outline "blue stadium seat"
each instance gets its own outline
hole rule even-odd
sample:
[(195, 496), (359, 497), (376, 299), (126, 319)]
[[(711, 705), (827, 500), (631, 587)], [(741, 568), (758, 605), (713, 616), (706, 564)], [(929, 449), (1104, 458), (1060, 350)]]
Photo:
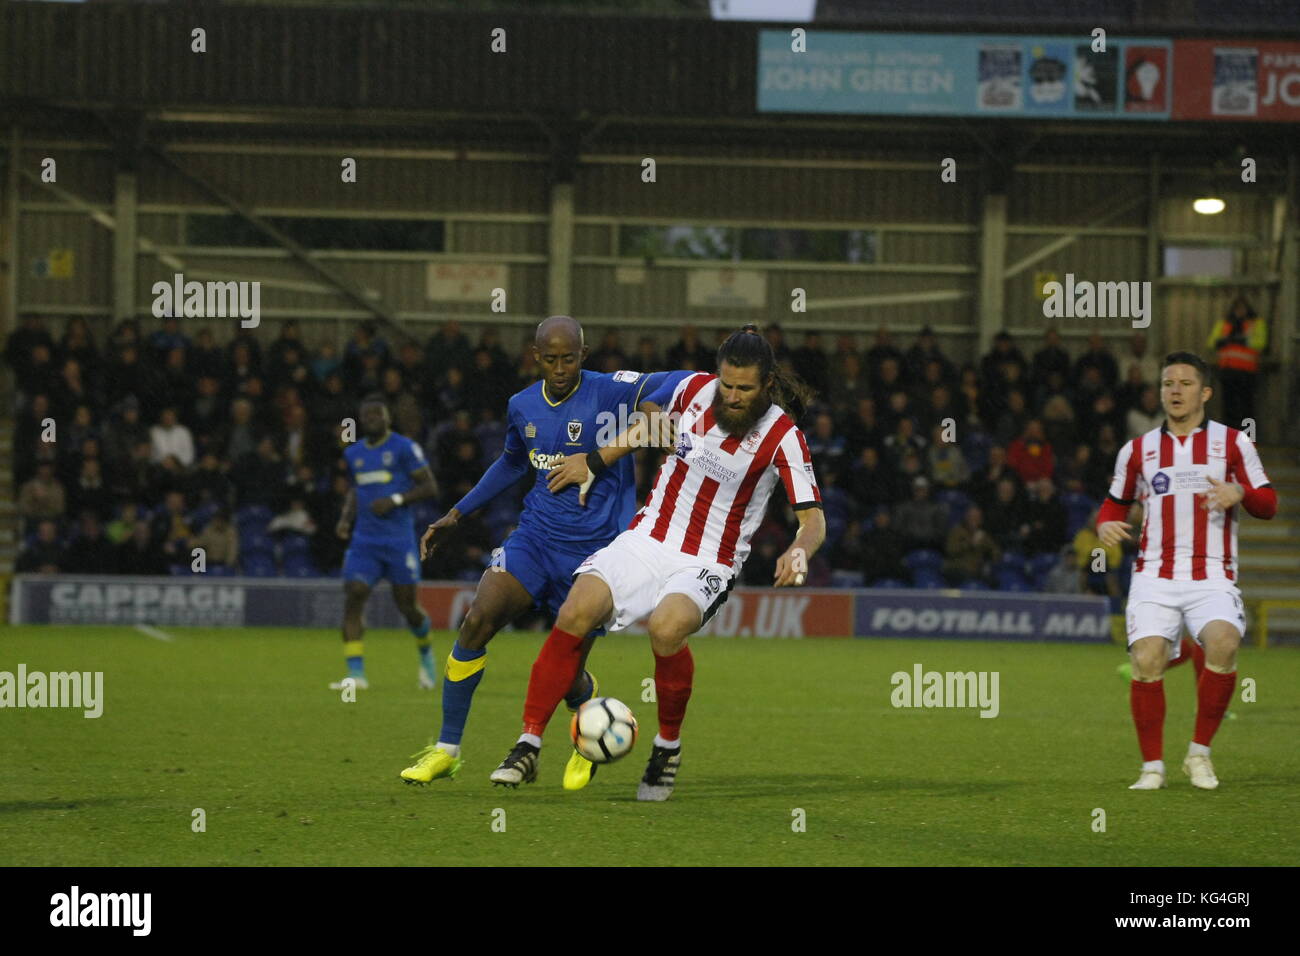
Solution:
[(946, 587), (946, 583), (944, 577), (937, 571), (926, 568), (921, 568), (916, 571), (913, 576), (913, 586), (918, 588), (927, 589), (941, 589)]
[(305, 555), (310, 551), (310, 537), (297, 532), (286, 532), (281, 535), (279, 540), (281, 557), (287, 562), (292, 556)]
[(269, 556), (255, 555), (245, 555), (242, 561), (243, 574), (250, 577), (277, 577), (277, 571), (274, 561)]
[(938, 492), (935, 497), (937, 501), (949, 509), (948, 527), (951, 528), (959, 523), (972, 502), (968, 495), (958, 489), (945, 489)]
[(865, 585), (864, 575), (861, 571), (847, 570), (832, 570), (831, 575), (831, 586), (837, 588), (859, 588)]
[(241, 533), (246, 529), (263, 530), (268, 526), (272, 518), (272, 514), (269, 507), (262, 505), (247, 505), (238, 509), (235, 516), (235, 523)]
[(271, 559), (274, 554), (274, 543), (270, 536), (262, 531), (252, 531), (246, 532), (241, 530), (239, 537), (239, 545), (241, 553), (246, 556), (264, 556)]
[(903, 564), (912, 572), (914, 577), (917, 572), (923, 570), (929, 570), (937, 572), (942, 568), (943, 556), (939, 551), (931, 549), (917, 549), (907, 553), (904, 558)]
[(959, 589), (963, 591), (986, 591), (990, 590), (989, 586), (981, 580), (970, 580), (959, 585)]
[(170, 564), (168, 569), (171, 576), (187, 576), (191, 574), (190, 566), (185, 564)]
[(1058, 553), (1050, 552), (1032, 556), (1027, 562), (1026, 571), (1036, 590), (1042, 590), (1045, 586), (1047, 576), (1056, 566), (1060, 559)]
[(998, 568), (995, 573), (998, 591), (1029, 591), (1031, 588), (1022, 571), (1012, 568)]
[(286, 563), (283, 569), (284, 576), (292, 578), (314, 578), (320, 576), (316, 568), (309, 563), (298, 563)]
[(900, 579), (886, 578), (878, 578), (871, 582), (869, 586), (874, 588), (885, 589), (904, 589), (908, 587), (906, 583)]
[(1026, 562), (1026, 558), (1024, 554), (1014, 551), (1005, 551), (994, 564), (994, 571), (1011, 570), (1023, 575)]
[(194, 509), (188, 519), (188, 523), (195, 532), (201, 531), (222, 506), (216, 502), (207, 502)]

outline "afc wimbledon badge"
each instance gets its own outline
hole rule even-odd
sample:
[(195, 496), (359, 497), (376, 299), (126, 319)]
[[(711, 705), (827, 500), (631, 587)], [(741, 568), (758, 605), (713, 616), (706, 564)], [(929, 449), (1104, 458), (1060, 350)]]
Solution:
[(525, 437), (531, 439), (535, 438), (537, 433), (535, 425), (531, 423), (528, 423), (525, 428)]
[(574, 443), (578, 442), (582, 431), (583, 423), (579, 421), (569, 421), (567, 426), (568, 432), (568, 436), (570, 443)]

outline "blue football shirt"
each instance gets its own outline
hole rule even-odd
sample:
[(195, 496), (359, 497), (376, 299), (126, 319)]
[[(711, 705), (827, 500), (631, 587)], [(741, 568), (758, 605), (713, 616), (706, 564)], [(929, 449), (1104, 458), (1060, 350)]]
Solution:
[(394, 508), (381, 518), (370, 511), (371, 503), (380, 498), (409, 491), (415, 484), (411, 474), (428, 466), (423, 452), (417, 442), (391, 431), (382, 442), (372, 448), (365, 439), (348, 447), (345, 454), (348, 469), (356, 486), (357, 513), (352, 539), (381, 542), (404, 541), (415, 534), (409, 505)]
[(610, 442), (629, 425), (637, 406), (670, 375), (677, 381), (687, 373), (644, 373), (633, 371), (598, 373), (583, 370), (574, 389), (560, 401), (550, 400), (542, 380), (517, 393), (509, 399), (504, 457), (513, 462), (526, 461), (535, 473), (533, 485), (526, 498), (519, 525), (553, 540), (575, 545), (588, 545), (597, 550), (627, 528), (637, 509), (633, 455), (626, 455), (591, 485), (585, 507), (579, 504), (577, 486), (571, 486), (556, 494), (549, 492), (547, 480), (550, 469), (568, 455), (585, 454)]

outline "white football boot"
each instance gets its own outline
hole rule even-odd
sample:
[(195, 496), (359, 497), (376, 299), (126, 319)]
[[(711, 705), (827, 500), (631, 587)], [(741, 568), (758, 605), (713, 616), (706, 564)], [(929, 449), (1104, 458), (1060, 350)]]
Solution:
[(1217, 789), (1219, 783), (1209, 756), (1188, 754), (1183, 764), (1183, 770), (1188, 775), (1193, 786), (1201, 789), (1210, 790)]
[(1129, 789), (1134, 790), (1157, 790), (1167, 787), (1165, 773), (1153, 770), (1143, 770), (1138, 779), (1134, 784), (1130, 785)]

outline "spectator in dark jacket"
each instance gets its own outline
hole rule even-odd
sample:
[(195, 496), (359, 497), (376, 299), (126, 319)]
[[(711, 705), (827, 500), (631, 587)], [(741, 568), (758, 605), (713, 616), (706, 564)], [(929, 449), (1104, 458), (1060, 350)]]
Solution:
[(58, 539), (58, 524), (52, 520), (42, 520), (37, 525), (35, 541), (20, 554), (15, 563), (15, 570), (21, 573), (57, 574), (64, 570), (64, 550)]
[(117, 556), (117, 548), (106, 538), (103, 526), (98, 516), (91, 512), (84, 512), (80, 519), (78, 533), (68, 549), (63, 568), (66, 572), (99, 575), (114, 573), (114, 568)]
[(114, 571), (119, 574), (144, 576), (157, 575), (164, 575), (168, 573), (168, 564), (159, 545), (154, 541), (148, 524), (143, 521), (137, 521), (129, 538), (117, 548)]
[(894, 524), (906, 538), (909, 548), (941, 548), (947, 532), (948, 509), (931, 497), (930, 480), (922, 475), (913, 478), (911, 499), (895, 506), (892, 518)]
[(893, 520), (889, 509), (881, 506), (874, 514), (871, 527), (863, 532), (861, 546), (864, 557), (862, 567), (865, 581), (869, 584), (881, 578), (905, 580), (909, 575), (902, 562), (908, 548), (907, 540), (893, 525)]

